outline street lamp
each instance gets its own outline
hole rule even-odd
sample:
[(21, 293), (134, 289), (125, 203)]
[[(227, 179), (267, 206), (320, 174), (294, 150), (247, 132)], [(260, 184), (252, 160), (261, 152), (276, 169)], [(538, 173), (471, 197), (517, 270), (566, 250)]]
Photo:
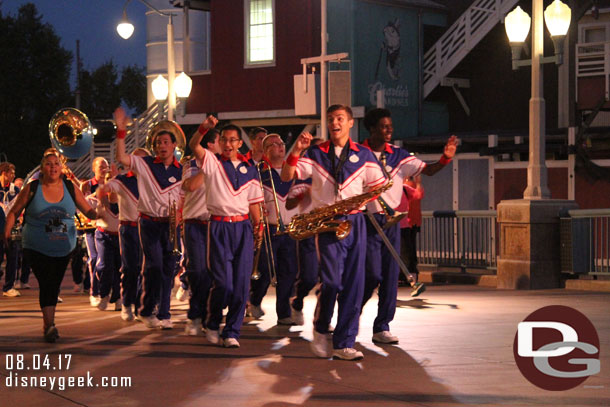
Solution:
[(183, 72), (175, 79), (175, 89), (176, 95), (181, 102), (180, 105), (180, 113), (183, 117), (185, 113), (185, 108), (186, 100), (190, 94), (192, 87), (192, 79)]
[[(163, 100), (169, 96), (168, 105), (168, 120), (174, 120), (174, 112), (176, 105), (176, 92), (174, 91), (175, 71), (174, 48), (174, 39), (172, 19), (174, 14), (161, 11), (145, 0), (139, 0), (139, 1), (158, 14), (164, 16), (168, 17), (167, 34), (167, 49), (168, 71), (167, 88), (164, 99), (160, 99), (155, 91), (154, 81), (153, 82), (153, 93), (158, 101)], [(127, 39), (133, 34), (134, 27), (127, 19), (126, 9), (131, 0), (126, 0), (123, 9), (123, 16), (121, 21), (117, 26), (117, 32), (122, 38)], [(183, 97), (188, 97), (190, 91)], [(155, 81), (159, 81), (159, 77), (163, 78), (159, 76)], [(187, 76), (183, 72), (182, 75)]]
[(530, 18), (519, 6), (505, 17), (505, 26), (512, 50), (513, 68), (515, 70), (522, 66), (532, 65), (530, 110), (529, 121), (529, 157), (527, 181), (527, 187), (524, 193), (524, 199), (547, 199), (551, 197), (547, 182), (547, 170), (545, 162), (545, 101), (543, 97), (543, 73), (541, 67), (543, 63), (552, 62), (558, 65), (562, 63), (562, 56), (563, 40), (568, 30), (571, 16), (570, 8), (558, 0), (556, 0), (546, 8), (545, 14), (547, 27), (551, 33), (555, 47), (555, 56), (544, 58), (543, 33), (543, 0), (532, 0), (532, 60), (520, 60), (521, 48), (529, 30)]

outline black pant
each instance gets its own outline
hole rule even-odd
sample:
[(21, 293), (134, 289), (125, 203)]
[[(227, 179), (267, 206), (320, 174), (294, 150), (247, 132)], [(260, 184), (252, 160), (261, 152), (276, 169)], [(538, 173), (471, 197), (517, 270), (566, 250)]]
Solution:
[(65, 274), (71, 254), (61, 257), (51, 257), (30, 249), (24, 249), (24, 253), (39, 283), (39, 302), (41, 308), (56, 305), (61, 283)]
[(409, 228), (402, 228), (401, 231), (401, 253), (406, 266), (411, 274), (418, 274), (419, 272), (417, 266), (418, 262), (417, 257), (416, 244), (417, 238), (417, 234), (420, 230), (420, 226), (416, 226)]

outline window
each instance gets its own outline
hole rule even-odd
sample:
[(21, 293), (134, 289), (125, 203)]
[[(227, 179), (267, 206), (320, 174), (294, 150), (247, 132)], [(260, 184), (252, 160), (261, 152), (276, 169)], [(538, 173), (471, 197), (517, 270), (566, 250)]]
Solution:
[(275, 62), (275, 37), (274, 33), (275, 7), (275, 0), (245, 0), (245, 66), (272, 66)]

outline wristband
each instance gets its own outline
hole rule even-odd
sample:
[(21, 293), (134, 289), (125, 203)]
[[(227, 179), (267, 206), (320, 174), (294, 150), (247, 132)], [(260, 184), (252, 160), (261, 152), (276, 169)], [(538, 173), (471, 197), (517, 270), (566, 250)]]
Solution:
[(208, 128), (204, 127), (204, 123), (201, 123), (199, 127), (198, 126), (198, 131), (201, 135), (205, 135), (209, 130)]
[(299, 156), (298, 155), (290, 154), (286, 160), (286, 164), (293, 167), (297, 165), (299, 158)]
[(122, 129), (118, 129), (116, 135), (117, 138), (120, 139), (125, 139), (127, 132), (126, 130)]
[(439, 163), (444, 166), (446, 166), (448, 164), (452, 161), (452, 159), (445, 156), (445, 154), (443, 154), (439, 160)]

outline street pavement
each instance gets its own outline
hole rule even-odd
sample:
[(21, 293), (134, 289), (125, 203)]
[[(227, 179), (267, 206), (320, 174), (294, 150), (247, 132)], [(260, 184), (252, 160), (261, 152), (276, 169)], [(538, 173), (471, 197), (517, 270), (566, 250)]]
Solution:
[[(376, 311), (376, 296), (364, 307), (356, 347), (366, 355), (360, 362), (351, 362), (315, 358), (309, 348), (316, 297), (310, 294), (305, 303), (305, 326), (276, 326), (274, 291), (270, 290), (262, 305), (266, 315), (260, 320), (245, 319), (239, 349), (224, 349), (207, 343), (204, 336), (194, 337), (184, 335), (187, 302), (172, 302), (173, 330), (149, 330), (140, 323), (121, 321), (120, 312), (93, 310), (86, 295), (74, 293), (67, 275), (60, 295), (65, 301), (58, 305), (56, 321), (61, 337), (55, 344), (44, 343), (42, 336), (42, 320), (37, 301), (38, 289), (23, 290), (20, 298), (0, 298), (0, 407), (140, 406), (213, 407), (345, 406), (610, 406), (610, 294), (566, 290), (504, 291), (474, 286), (431, 286), (420, 297), (412, 298), (407, 287), (398, 288), (398, 309), (390, 330), (400, 338), (400, 344), (379, 346), (372, 343), (372, 324)], [(599, 334), (601, 371), (570, 391), (543, 391), (525, 379), (514, 361), (513, 346), (518, 324), (534, 311), (548, 305), (563, 305), (578, 309), (590, 319)]]

